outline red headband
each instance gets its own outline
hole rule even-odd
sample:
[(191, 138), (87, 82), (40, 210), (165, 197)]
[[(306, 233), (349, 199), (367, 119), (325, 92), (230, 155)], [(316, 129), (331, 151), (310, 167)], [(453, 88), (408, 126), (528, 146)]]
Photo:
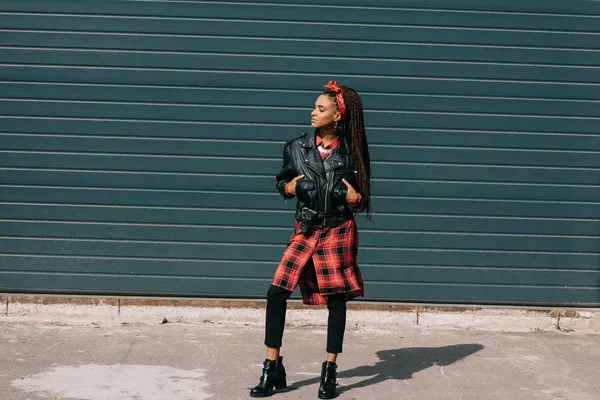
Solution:
[(324, 87), (329, 89), (335, 96), (338, 108), (339, 111), (342, 119), (343, 119), (346, 113), (346, 109), (344, 101), (342, 94), (342, 88), (338, 87), (335, 81), (331, 79)]

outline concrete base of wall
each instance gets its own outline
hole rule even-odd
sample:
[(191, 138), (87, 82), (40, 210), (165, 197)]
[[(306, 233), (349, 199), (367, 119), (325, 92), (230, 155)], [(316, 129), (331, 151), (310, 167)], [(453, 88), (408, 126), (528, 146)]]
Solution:
[[(150, 324), (172, 322), (188, 323), (199, 322), (222, 322), (255, 325), (264, 325), (265, 301), (168, 298), (115, 297), (0, 294), (0, 316), (12, 319), (26, 318), (58, 323), (105, 323), (114, 324), (145, 323)], [(369, 326), (370, 328), (413, 325), (426, 328), (452, 328), (519, 332), (532, 331), (559, 331), (565, 333), (600, 333), (600, 308), (565, 309), (561, 308), (454, 305), (440, 305), (354, 302), (348, 304), (349, 311), (347, 322), (349, 326)], [(290, 300), (288, 306), (287, 325), (326, 325), (327, 311), (325, 307), (309, 307), (296, 300)]]

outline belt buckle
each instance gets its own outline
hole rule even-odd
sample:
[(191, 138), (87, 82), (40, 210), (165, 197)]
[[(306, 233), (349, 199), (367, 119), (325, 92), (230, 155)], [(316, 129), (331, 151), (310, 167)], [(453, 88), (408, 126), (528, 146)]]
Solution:
[(301, 216), (303, 221), (307, 221), (310, 220), (310, 215), (308, 211), (307, 212), (308, 208), (307, 207), (303, 207), (301, 210)]
[(303, 207), (301, 211), (301, 214), (302, 220), (312, 224), (313, 223), (314, 223), (317, 218), (318, 214), (317, 212), (307, 207)]

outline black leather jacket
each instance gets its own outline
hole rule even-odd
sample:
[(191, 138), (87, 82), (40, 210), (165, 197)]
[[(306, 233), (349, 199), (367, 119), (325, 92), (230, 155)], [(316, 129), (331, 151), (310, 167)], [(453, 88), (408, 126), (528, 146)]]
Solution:
[(297, 181), (296, 190), (297, 204), (296, 219), (301, 221), (303, 216), (302, 211), (305, 207), (320, 213), (317, 224), (332, 227), (337, 226), (353, 218), (354, 214), (362, 211), (363, 201), (358, 209), (350, 207), (346, 201), (347, 189), (346, 185), (342, 182), (342, 178), (346, 179), (356, 190), (357, 185), (352, 154), (345, 140), (341, 138), (340, 143), (324, 161), (322, 161), (315, 141), (315, 132), (303, 134), (285, 144), (282, 169), (276, 177), (277, 181), (276, 186), (281, 195), (287, 199), (292, 198), (286, 195), (285, 190), (287, 183), (297, 176), (304, 174), (304, 178)]

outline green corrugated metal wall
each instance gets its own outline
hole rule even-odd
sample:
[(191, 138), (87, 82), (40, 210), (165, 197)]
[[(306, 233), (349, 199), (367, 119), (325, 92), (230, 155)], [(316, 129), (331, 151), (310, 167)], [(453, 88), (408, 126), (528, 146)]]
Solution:
[(361, 222), (359, 261), (367, 282), (366, 299), (503, 304), (600, 305), (600, 3), (593, 1), (428, 0), (260, 2), (0, 0), (0, 291), (70, 293), (224, 296), (262, 296), (291, 231), (293, 202), (284, 203), (273, 187), (284, 141), (308, 129), (309, 114), (320, 87), (331, 78), (357, 89), (364, 100), (373, 167), (375, 223)]

